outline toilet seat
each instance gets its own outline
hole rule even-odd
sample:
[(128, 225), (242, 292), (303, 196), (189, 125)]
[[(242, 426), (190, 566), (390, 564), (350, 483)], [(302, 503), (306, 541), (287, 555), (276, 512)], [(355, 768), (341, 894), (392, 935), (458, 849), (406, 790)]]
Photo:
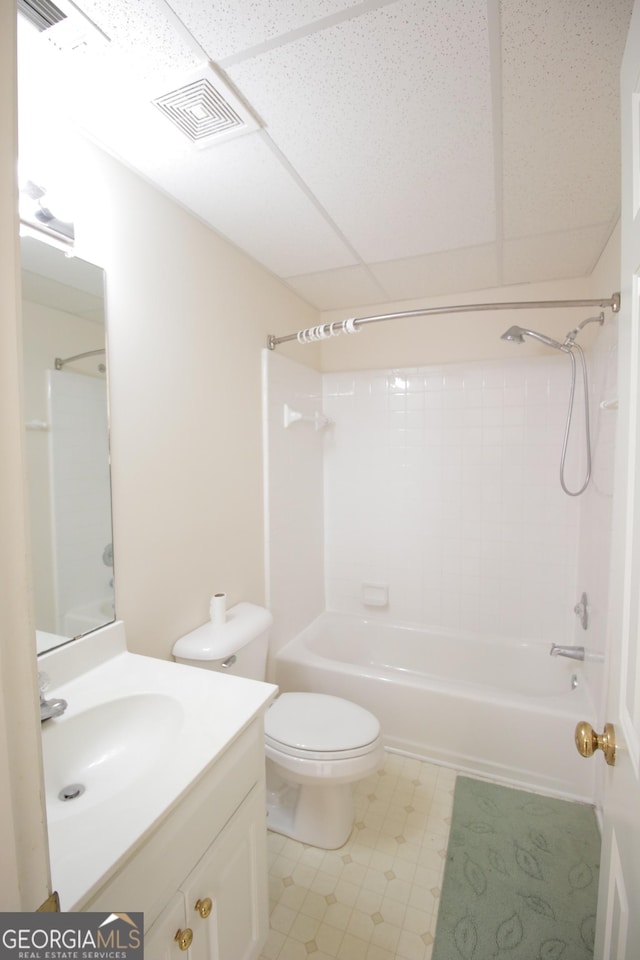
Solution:
[(313, 693), (283, 693), (271, 706), (265, 717), (265, 743), (272, 751), (300, 759), (324, 761), (339, 760), (361, 757), (380, 749), (380, 725), (376, 717), (359, 705), (335, 696)]

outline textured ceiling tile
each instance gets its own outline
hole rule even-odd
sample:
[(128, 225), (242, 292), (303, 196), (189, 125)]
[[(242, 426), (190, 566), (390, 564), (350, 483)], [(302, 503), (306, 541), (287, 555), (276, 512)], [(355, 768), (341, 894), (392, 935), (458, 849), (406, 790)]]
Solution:
[(506, 241), (504, 247), (503, 265), (504, 269), (503, 279), (505, 284), (540, 281), (585, 276), (590, 274), (611, 233), (611, 223), (584, 228), (564, 231), (557, 233)]
[[(84, 12), (112, 41), (110, 50), (103, 54), (105, 68), (112, 71), (126, 65), (128, 72), (144, 80), (155, 79), (191, 70), (201, 63), (202, 59), (185, 39), (179, 35), (156, 0), (79, 0), (78, 4)], [(108, 72), (102, 82), (109, 82)]]
[(454, 5), (435, 0), (400, 0), (396, 3), (365, 14), (232, 67), (229, 74), (243, 94), (267, 123), (267, 131), (361, 256), (368, 261), (380, 261), (493, 241), (495, 226), (491, 104), (485, 0), (464, 0)]
[(422, 256), (370, 265), (370, 270), (393, 300), (410, 299), (498, 286), (497, 254), (495, 245), (487, 244), (482, 246), (438, 252)]
[[(618, 205), (618, 71), (632, 0), (500, 0), (503, 41), (503, 152), (494, 174), (491, 73), (486, 0), (161, 0), (79, 0), (79, 5), (113, 41), (80, 54), (60, 54), (69, 83), (58, 93), (42, 52), (38, 62), (47, 79), (37, 97), (41, 128), (49, 118), (49, 103), (66, 106), (91, 137), (273, 271), (322, 309), (463, 290), (495, 282), (490, 250), (495, 238), (494, 177), (504, 185), (500, 200), (508, 241), (504, 247), (505, 283), (582, 275), (592, 267), (606, 239)], [(198, 152), (149, 102), (179, 84), (202, 64), (197, 42), (215, 58), (228, 57), (227, 72), (264, 123), (266, 131)], [(172, 8), (197, 38), (191, 43), (170, 14)], [(56, 144), (64, 139), (53, 125)]]
[(339, 269), (288, 278), (286, 282), (291, 288), (310, 304), (321, 310), (327, 310), (346, 307), (350, 304), (378, 303), (385, 294), (372, 278), (365, 267), (354, 266)]
[(631, 0), (564, 0), (560, 4), (541, 0), (502, 0), (503, 62), (503, 111), (505, 236), (515, 237), (611, 221), (619, 204), (619, 119), (618, 96), (619, 69), (632, 4)]
[(125, 75), (120, 71), (110, 84), (91, 84), (87, 75), (75, 73), (76, 82), (70, 85), (65, 98), (72, 114), (81, 118), (84, 131), (118, 158), (124, 158), (129, 166), (143, 173), (144, 177), (276, 274), (288, 276), (347, 266), (357, 261), (354, 255), (257, 132), (199, 150), (143, 95), (130, 86)]
[(313, 270), (345, 266), (354, 262), (352, 253), (329, 226), (305, 194), (276, 160), (271, 150), (264, 145), (259, 135), (251, 134), (203, 151), (184, 149), (172, 156), (165, 155), (160, 164), (151, 156), (147, 157), (145, 165), (159, 186), (206, 221), (215, 225), (215, 229), (279, 276), (305, 274)]
[(207, 52), (210, 58), (217, 61), (263, 42), (310, 25), (323, 18), (360, 4), (361, 0), (279, 0), (275, 3), (262, 0), (224, 0), (214, 3), (209, 0), (171, 0), (171, 6)]

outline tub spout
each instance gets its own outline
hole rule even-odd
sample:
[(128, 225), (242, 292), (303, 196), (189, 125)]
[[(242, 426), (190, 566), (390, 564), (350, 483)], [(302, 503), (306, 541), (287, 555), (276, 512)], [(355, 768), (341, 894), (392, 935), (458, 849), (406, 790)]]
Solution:
[(582, 646), (566, 645), (568, 646), (558, 645), (554, 643), (551, 645), (550, 656), (561, 656), (576, 660), (585, 660), (585, 648)]

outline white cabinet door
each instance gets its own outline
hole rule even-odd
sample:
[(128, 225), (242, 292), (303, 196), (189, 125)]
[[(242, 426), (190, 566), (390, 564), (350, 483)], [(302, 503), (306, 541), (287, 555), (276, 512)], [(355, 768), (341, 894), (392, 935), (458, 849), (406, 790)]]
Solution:
[[(268, 933), (268, 905), (266, 851), (266, 807), (263, 784), (259, 783), (250, 793), (181, 888), (185, 896), (187, 925), (193, 929), (194, 936), (190, 954), (191, 960), (257, 960)], [(210, 915), (204, 919), (199, 915), (203, 906), (208, 907), (208, 899), (212, 904)]]
[(268, 933), (268, 909), (266, 835), (266, 806), (264, 782), (260, 781), (253, 788), (145, 935), (145, 955), (155, 960), (257, 960)]
[(183, 950), (176, 939), (176, 934), (180, 931), (186, 933), (185, 910), (185, 903), (183, 893), (177, 893), (144, 936), (144, 954), (153, 960), (179, 960), (185, 958), (192, 960), (194, 954), (188, 949)]

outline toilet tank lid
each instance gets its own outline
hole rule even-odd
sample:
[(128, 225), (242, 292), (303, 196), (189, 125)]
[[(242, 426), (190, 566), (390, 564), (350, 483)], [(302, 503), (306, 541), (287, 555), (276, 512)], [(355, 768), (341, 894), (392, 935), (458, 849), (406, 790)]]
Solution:
[(215, 626), (209, 621), (176, 640), (172, 650), (173, 656), (182, 660), (207, 661), (227, 658), (268, 630), (273, 622), (273, 617), (270, 611), (258, 605), (246, 602), (241, 602), (228, 609), (225, 622)]

